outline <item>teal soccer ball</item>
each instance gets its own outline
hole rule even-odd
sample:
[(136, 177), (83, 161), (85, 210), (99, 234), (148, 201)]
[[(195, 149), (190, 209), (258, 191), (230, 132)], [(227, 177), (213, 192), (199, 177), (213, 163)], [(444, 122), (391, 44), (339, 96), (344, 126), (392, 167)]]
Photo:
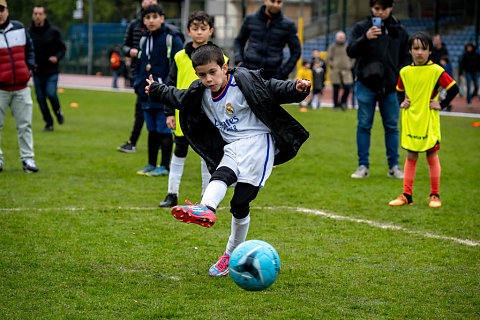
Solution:
[(264, 241), (258, 240), (250, 240), (241, 244), (233, 251), (229, 261), (229, 272), (234, 282), (240, 287), (249, 291), (258, 291), (266, 289), (274, 283), (277, 278), (280, 268), (280, 259), (278, 254), (275, 249), (271, 245)]

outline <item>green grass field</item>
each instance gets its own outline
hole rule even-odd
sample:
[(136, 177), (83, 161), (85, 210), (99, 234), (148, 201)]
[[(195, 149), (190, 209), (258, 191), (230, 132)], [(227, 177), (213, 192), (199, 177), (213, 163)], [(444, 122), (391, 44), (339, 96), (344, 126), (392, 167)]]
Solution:
[[(43, 121), (35, 103), (33, 124), (36, 162), (40, 170), (36, 175), (22, 172), (13, 120), (9, 111), (1, 137), (5, 164), (0, 176), (0, 319), (480, 319), (480, 128), (471, 127), (472, 119), (442, 117), (442, 145), (439, 154), (442, 167), (441, 194), (444, 206), (436, 210), (428, 207), (429, 182), (427, 165), (423, 155), (418, 161), (413, 206), (390, 209), (388, 202), (402, 192), (402, 180), (388, 179), (381, 121), (377, 113), (372, 138), (370, 179), (354, 180), (349, 177), (357, 165), (355, 137), (356, 111), (334, 112), (329, 108), (301, 113), (293, 106), (286, 107), (312, 134), (294, 161), (277, 167), (252, 205), (249, 239), (262, 239), (277, 248), (282, 263), (280, 275), (271, 288), (261, 292), (248, 292), (237, 287), (229, 277), (213, 279), (208, 276), (208, 269), (224, 250), (230, 230), (231, 215), (228, 208), (232, 190), (228, 192), (217, 214), (217, 223), (210, 229), (180, 223), (171, 216), (169, 210), (156, 207), (166, 194), (167, 178), (140, 177), (134, 173), (147, 163), (145, 128), (135, 154), (120, 153), (115, 149), (128, 137), (133, 121), (134, 94), (66, 89), (60, 96), (67, 122), (62, 126), (56, 125), (54, 132), (42, 132)], [(180, 191), (180, 200), (199, 201), (201, 185), (199, 156), (189, 151)], [(406, 153), (402, 149), (400, 162), (403, 167)], [(70, 102), (78, 102), (79, 108), (69, 108)]]

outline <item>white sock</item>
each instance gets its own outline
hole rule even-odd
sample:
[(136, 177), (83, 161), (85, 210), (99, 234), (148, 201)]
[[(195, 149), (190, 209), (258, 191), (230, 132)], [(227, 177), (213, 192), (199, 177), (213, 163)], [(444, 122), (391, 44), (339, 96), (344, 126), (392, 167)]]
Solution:
[(228, 241), (226, 248), (226, 252), (230, 255), (237, 246), (245, 241), (247, 236), (250, 220), (250, 214), (248, 216), (242, 219), (237, 219), (232, 216), (231, 230), (231, 234)]
[(227, 185), (223, 181), (217, 180), (212, 180), (208, 185), (203, 195), (202, 199), (201, 204), (211, 207), (214, 209), (216, 209), (225, 196), (227, 189)]
[(201, 161), (201, 168), (202, 186), (202, 192), (201, 194), (202, 198), (208, 185), (210, 181), (211, 176), (208, 170), (206, 163), (202, 158)]
[(182, 158), (178, 157), (173, 154), (171, 159), (169, 176), (168, 185), (168, 193), (170, 194), (174, 194), (178, 195), (179, 191), (179, 188), (183, 172), (184, 166), (184, 165), (186, 158)]

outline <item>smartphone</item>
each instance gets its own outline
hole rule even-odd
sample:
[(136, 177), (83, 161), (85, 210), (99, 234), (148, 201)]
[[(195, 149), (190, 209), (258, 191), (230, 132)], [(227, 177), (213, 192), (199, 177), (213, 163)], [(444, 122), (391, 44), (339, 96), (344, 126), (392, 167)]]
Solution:
[(372, 25), (377, 27), (381, 29), (381, 22), (382, 24), (381, 18), (377, 17), (372, 17)]

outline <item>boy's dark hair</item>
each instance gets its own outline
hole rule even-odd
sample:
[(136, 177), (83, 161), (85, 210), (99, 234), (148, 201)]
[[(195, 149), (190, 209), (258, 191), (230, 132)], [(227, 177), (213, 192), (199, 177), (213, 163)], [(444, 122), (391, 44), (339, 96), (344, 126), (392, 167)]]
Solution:
[(214, 44), (210, 43), (199, 47), (193, 51), (191, 56), (192, 64), (194, 68), (201, 65), (205, 65), (211, 62), (216, 62), (221, 68), (225, 63), (224, 54), (221, 48)]
[(198, 10), (200, 11), (195, 11), (190, 14), (188, 18), (187, 30), (188, 28), (189, 30), (194, 21), (198, 21), (202, 23), (206, 23), (210, 28), (213, 28), (213, 18), (208, 14), (204, 11)]
[(158, 4), (153, 4), (148, 6), (142, 10), (142, 19), (145, 18), (146, 15), (150, 13), (157, 13), (161, 16), (165, 16), (165, 12), (162, 6)]
[(393, 7), (393, 4), (394, 0), (370, 0), (370, 7), (372, 7), (376, 5), (379, 5), (383, 7), (384, 8), (388, 8)]
[(430, 35), (425, 32), (421, 31), (418, 31), (409, 36), (408, 41), (408, 46), (409, 50), (411, 49), (414, 41), (416, 40), (420, 41), (424, 49), (427, 49), (432, 50), (433, 46), (432, 37), (431, 39)]
[(449, 57), (448, 55), (442, 55), (440, 59), (441, 60), (443, 60), (447, 63), (445, 64), (449, 64), (449, 60), (450, 62)]

